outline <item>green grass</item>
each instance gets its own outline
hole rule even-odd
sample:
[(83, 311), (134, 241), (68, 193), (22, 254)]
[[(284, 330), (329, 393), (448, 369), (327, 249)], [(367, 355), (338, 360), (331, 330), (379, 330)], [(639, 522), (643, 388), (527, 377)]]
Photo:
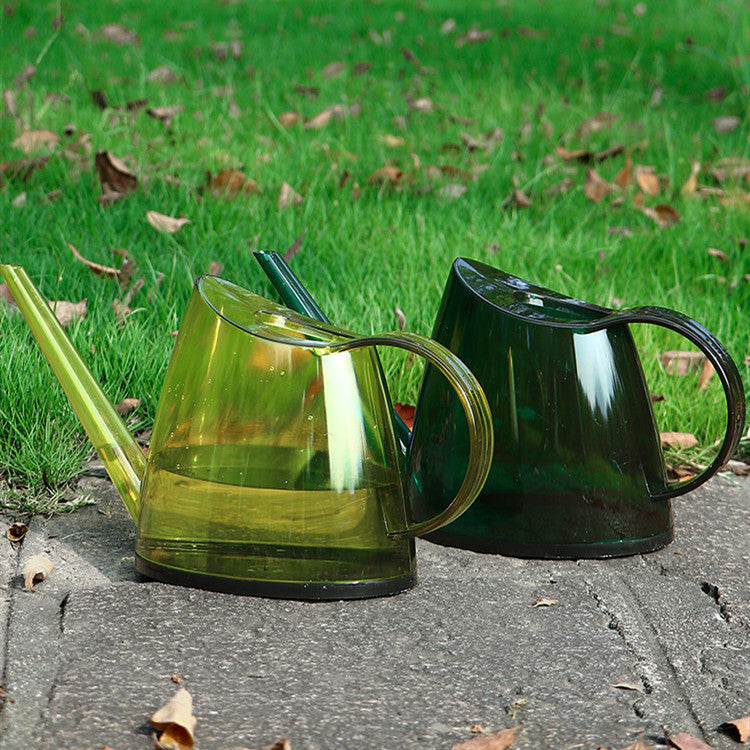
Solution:
[[(681, 195), (693, 162), (701, 162), (700, 184), (716, 187), (709, 170), (723, 157), (749, 158), (750, 13), (744, 1), (648, 3), (640, 16), (625, 2), (424, 3), (210, 2), (29, 3), (10, 0), (0, 18), (0, 89), (13, 90), (24, 126), (62, 133), (73, 126), (46, 166), (23, 181), (5, 174), (0, 189), (0, 261), (24, 264), (49, 299), (88, 300), (88, 315), (68, 331), (112, 399), (141, 398), (132, 429), (151, 424), (164, 370), (194, 277), (220, 261), (222, 275), (268, 296), (274, 295), (250, 252), (256, 248), (284, 250), (307, 231), (293, 267), (334, 322), (365, 333), (396, 328), (395, 306), (403, 309), (409, 329), (429, 334), (450, 263), (458, 255), (476, 258), (550, 288), (605, 306), (665, 305), (697, 318), (726, 344), (748, 384), (750, 266), (747, 178), (722, 183), (732, 201)], [(19, 315), (0, 313), (0, 472), (16, 488), (39, 494), (70, 482), (90, 448)], [(634, 329), (651, 389), (667, 398), (654, 406), (661, 429), (694, 432), (707, 450), (722, 433), (725, 412), (718, 382), (699, 393), (696, 377), (668, 377), (656, 359), (661, 350), (687, 347), (664, 330), (639, 326)], [(634, 187), (593, 204), (583, 193), (586, 167), (555, 157), (555, 146), (601, 150), (624, 143), (635, 164), (653, 167), (665, 186), (644, 205), (671, 204), (682, 217), (676, 225), (660, 228), (633, 205)], [(111, 248), (127, 248), (145, 282), (126, 327), (119, 326), (111, 304), (124, 290), (94, 275), (71, 256), (69, 242), (93, 262), (119, 263)], [(140, 181), (135, 194), (102, 208), (92, 154), (106, 149), (127, 162)], [(260, 184), (264, 194), (228, 201), (205, 192), (206, 173), (237, 167)], [(277, 115), (292, 110), (309, 119), (331, 104), (357, 102), (362, 112), (319, 130), (280, 127)], [(382, 353), (393, 395), (401, 401), (415, 400), (421, 369), (398, 354)], [(183, 104), (170, 129), (141, 110), (134, 115), (117, 109), (141, 97), (151, 106)], [(0, 119), (0, 164), (19, 159), (17, 122), (7, 114)], [(368, 184), (368, 176), (387, 163), (413, 173), (413, 183), (391, 188)], [(158, 234), (144, 219), (148, 209), (192, 220), (176, 235)], [(138, 31), (141, 43), (118, 46), (99, 38), (97, 29), (115, 21)], [(461, 133), (477, 136), (502, 127), (504, 140), (486, 152), (462, 148)], [(305, 198), (300, 206), (279, 211), (275, 199), (284, 180)], [(64, 146), (89, 133), (92, 153), (77, 161), (66, 158)], [(602, 110), (613, 115), (611, 126), (586, 135), (580, 126)], [(219, 59), (210, 45), (235, 39), (242, 42), (241, 56)], [(625, 154), (592, 166), (608, 181), (625, 165)], [(456, 39), (472, 27), (493, 32), (487, 41), (457, 47)], [(450, 165), (477, 177), (431, 177), (424, 165)], [(148, 81), (148, 73), (167, 64), (180, 79), (171, 85)], [(465, 183), (468, 191), (456, 201), (441, 197), (438, 189), (453, 182)], [(719, 134), (711, 121), (727, 114), (740, 118), (735, 130)], [(517, 184), (532, 200), (527, 209), (505, 204)], [(406, 98), (430, 97), (434, 112), (413, 111)], [(326, 79), (321, 72), (334, 59), (344, 62), (344, 75)], [(104, 91), (111, 106), (103, 112), (91, 102), (93, 89)], [(28, 62), (38, 69), (28, 83), (16, 85), (16, 77)], [(727, 93), (720, 103), (705, 97), (706, 91), (722, 86)], [(566, 177), (574, 182), (566, 193), (548, 192)], [(709, 246), (726, 252), (728, 263), (706, 254)], [(318, 89), (315, 100), (298, 92), (300, 85)], [(51, 24), (61, 8), (65, 20), (58, 33)], [(403, 137), (403, 146), (388, 147), (386, 135)], [(372, 66), (360, 76), (352, 71), (362, 61)], [(410, 49), (426, 72), (401, 53)], [(449, 34), (440, 29), (448, 18), (456, 22)], [(59, 189), (62, 197), (50, 203), (45, 196)], [(13, 205), (23, 191), (26, 205)]]

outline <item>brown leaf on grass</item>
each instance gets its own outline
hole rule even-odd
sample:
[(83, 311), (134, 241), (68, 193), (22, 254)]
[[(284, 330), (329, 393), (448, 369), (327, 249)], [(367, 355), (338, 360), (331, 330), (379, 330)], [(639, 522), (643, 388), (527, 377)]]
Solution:
[(396, 412), (410, 429), (412, 429), (415, 415), (415, 406), (413, 405), (396, 402), (393, 405)]
[(49, 161), (50, 156), (38, 156), (36, 157), (22, 158), (4, 162), (0, 166), (0, 172), (10, 180), (18, 180), (25, 182), (35, 172), (45, 167)]
[(69, 301), (48, 301), (49, 306), (53, 311), (60, 325), (65, 328), (71, 323), (76, 320), (83, 319), (87, 312), (87, 301), (84, 299), (77, 303), (73, 303)]
[(28, 559), (23, 568), (22, 572), (25, 588), (33, 592), (35, 591), (35, 584), (44, 580), (50, 574), (54, 567), (52, 560), (47, 556), (43, 554), (39, 554), (33, 556)]
[(391, 134), (386, 134), (378, 137), (378, 139), (385, 145), (390, 148), (397, 148), (405, 145), (405, 139), (400, 136), (395, 136)]
[(361, 106), (355, 103), (351, 105), (339, 104), (331, 105), (320, 112), (312, 118), (306, 121), (304, 125), (305, 129), (321, 129), (328, 125), (332, 120), (343, 120), (348, 116), (355, 117), (361, 113)]
[(719, 183), (735, 179), (737, 180), (750, 178), (750, 159), (741, 157), (727, 157), (717, 161), (710, 170), (712, 177)]
[(297, 193), (288, 183), (284, 182), (280, 189), (277, 200), (277, 207), (282, 210), (291, 206), (300, 205), (304, 200), (303, 196)]
[(255, 194), (261, 194), (262, 190), (256, 181), (249, 177), (239, 170), (229, 168), (221, 171), (215, 175), (208, 173), (207, 178), (209, 192), (215, 196), (219, 197), (232, 198), (240, 196), (249, 196)]
[(121, 24), (117, 23), (108, 23), (99, 28), (97, 35), (106, 41), (118, 45), (133, 44), (137, 45), (140, 44), (140, 38), (136, 32)]
[(480, 30), (476, 28), (472, 28), (456, 38), (455, 45), (458, 47), (468, 44), (473, 44), (485, 41), (491, 38), (491, 31), (487, 30)]
[(571, 150), (561, 146), (556, 146), (555, 151), (560, 158), (567, 162), (575, 161), (586, 164), (592, 162), (594, 158), (593, 152), (587, 149), (575, 149)]
[(708, 101), (712, 101), (719, 102), (724, 100), (728, 94), (728, 90), (726, 86), (718, 86), (713, 88), (706, 91), (704, 95)]
[(588, 118), (581, 123), (576, 132), (577, 136), (582, 139), (586, 139), (593, 133), (599, 132), (605, 129), (611, 128), (617, 117), (611, 113), (605, 111), (601, 111), (592, 117)]
[(165, 84), (171, 84), (179, 81), (179, 76), (167, 65), (161, 65), (156, 68), (147, 74), (146, 79), (149, 82)]
[(181, 105), (175, 105), (154, 107), (150, 107), (145, 111), (149, 116), (162, 122), (168, 127), (171, 127), (172, 121), (175, 115), (184, 111), (186, 106), (179, 104)]
[(115, 409), (120, 416), (124, 417), (136, 410), (141, 403), (140, 399), (128, 397), (124, 399), (115, 405)]
[(297, 112), (291, 111), (286, 111), (279, 114), (277, 118), (279, 123), (285, 128), (289, 128), (299, 123), (302, 119), (301, 115)]
[(367, 181), (369, 184), (396, 185), (400, 183), (404, 174), (403, 170), (397, 167), (389, 165), (379, 168), (368, 177)]
[(406, 101), (409, 108), (415, 111), (423, 113), (429, 113), (434, 111), (434, 105), (433, 100), (429, 97), (420, 97), (415, 99), (410, 95), (406, 95)]
[(680, 732), (674, 736), (665, 731), (665, 735), (667, 746), (675, 748), (679, 750), (716, 750), (713, 746), (707, 744), (701, 740), (690, 735), (684, 732)]
[(589, 200), (596, 203), (601, 202), (614, 188), (606, 181), (593, 169), (588, 169), (586, 175), (586, 180), (584, 186), (584, 193)]
[(681, 186), (681, 194), (684, 196), (689, 196), (694, 194), (698, 187), (698, 175), (701, 169), (701, 164), (698, 162), (693, 162), (691, 166), (691, 172), (686, 182)]
[(726, 133), (734, 131), (739, 126), (741, 119), (736, 116), (722, 116), (712, 120), (712, 124), (717, 133)]
[(750, 737), (750, 715), (742, 718), (726, 722), (720, 726), (741, 743), (745, 743)]
[(516, 187), (513, 191), (502, 203), (502, 208), (506, 209), (512, 206), (519, 208), (529, 208), (532, 204), (530, 197), (520, 188)]
[(29, 63), (25, 65), (21, 71), (16, 77), (14, 82), (17, 89), (27, 84), (30, 79), (37, 73), (37, 69), (34, 65)]
[(15, 543), (21, 542), (25, 536), (28, 530), (28, 525), (21, 523), (14, 523), (6, 529), (6, 537), (10, 542)]
[(19, 149), (28, 155), (40, 149), (45, 148), (50, 151), (54, 151), (55, 147), (59, 144), (60, 138), (57, 134), (49, 130), (27, 130), (20, 135), (12, 142), (12, 146)]
[(726, 263), (730, 262), (727, 253), (719, 249), (710, 247), (706, 249), (707, 254), (712, 257), (716, 258), (722, 262)]
[(462, 197), (467, 191), (467, 186), (460, 183), (451, 183), (441, 187), (437, 192), (437, 194), (440, 198), (448, 200), (456, 200)]
[(288, 263), (298, 253), (301, 246), (302, 241), (308, 229), (305, 229), (295, 240), (285, 253), (284, 252), (283, 260)]
[(545, 193), (549, 195), (557, 195), (565, 193), (574, 186), (574, 182), (572, 178), (568, 177), (559, 182), (549, 186), (545, 189)]
[(175, 233), (185, 225), (192, 222), (187, 218), (178, 218), (172, 217), (153, 211), (147, 211), (146, 216), (147, 220), (157, 231), (171, 234)]
[(707, 358), (703, 363), (703, 365), (699, 379), (699, 390), (704, 391), (707, 387), (709, 382), (715, 373), (715, 369), (712, 363)]
[(478, 137), (474, 137), (467, 133), (461, 132), (461, 140), (464, 147), (471, 152), (478, 150), (490, 151), (496, 144), (502, 143), (504, 136), (504, 132), (499, 126)]
[(658, 177), (651, 171), (642, 167), (637, 167), (635, 171), (635, 180), (638, 186), (643, 193), (650, 196), (655, 196), (659, 191), (659, 184)]
[(396, 316), (397, 323), (399, 330), (403, 330), (406, 324), (406, 317), (403, 311), (397, 306), (393, 309)]
[(659, 358), (667, 374), (678, 376), (684, 376), (695, 370), (701, 368), (705, 359), (705, 355), (698, 351), (669, 350), (660, 354)]
[(114, 267), (102, 265), (86, 259), (79, 252), (72, 244), (68, 243), (68, 246), (76, 258), (90, 268), (92, 272), (101, 277), (116, 279), (120, 276), (120, 271)]
[(325, 66), (321, 72), (322, 77), (328, 79), (338, 77), (342, 75), (345, 69), (344, 63), (341, 61), (333, 61)]
[(192, 695), (184, 688), (180, 688), (168, 702), (151, 716), (149, 720), (152, 725), (161, 732), (158, 737), (158, 747), (173, 750), (190, 750), (194, 744), (194, 729), (197, 721), (192, 712)]
[(619, 170), (613, 181), (617, 186), (623, 189), (628, 188), (632, 181), (632, 159), (628, 156), (626, 160), (626, 164)]
[(515, 740), (516, 728), (513, 728), (501, 730), (497, 732), (478, 735), (470, 740), (453, 745), (451, 750), (506, 750), (512, 746)]
[(109, 152), (103, 151), (98, 151), (95, 157), (95, 169), (99, 177), (102, 190), (104, 195), (115, 193), (122, 197), (135, 191), (137, 187), (137, 177), (120, 159)]
[(651, 219), (660, 227), (672, 225), (680, 221), (680, 214), (675, 208), (667, 204), (660, 204), (652, 208), (643, 208), (642, 211), (644, 215)]
[(675, 448), (689, 448), (698, 444), (698, 440), (693, 434), (680, 432), (667, 431), (659, 433), (662, 447)]

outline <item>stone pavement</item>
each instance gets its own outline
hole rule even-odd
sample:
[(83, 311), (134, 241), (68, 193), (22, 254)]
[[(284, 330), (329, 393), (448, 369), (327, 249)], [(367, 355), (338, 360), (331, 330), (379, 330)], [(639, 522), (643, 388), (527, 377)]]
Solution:
[[(665, 734), (684, 731), (721, 750), (744, 747), (717, 728), (725, 721), (750, 715), (750, 481), (723, 474), (689, 496), (675, 500), (676, 541), (651, 555), (600, 561), (533, 561), (473, 553), (418, 541), (419, 583), (413, 591), (393, 597), (358, 601), (313, 603), (234, 596), (147, 582), (133, 572), (134, 529), (110, 484), (104, 479), (86, 478), (85, 486), (98, 502), (69, 516), (33, 520), (24, 542), (15, 548), (0, 538), (0, 682), (9, 696), (0, 700), (0, 750), (87, 749), (139, 750), (154, 747), (147, 718), (175, 692), (175, 673), (194, 696), (197, 750), (259, 749), (287, 736), (293, 748), (446, 749), (471, 738), (474, 724), (488, 731), (520, 726), (513, 748), (622, 748), (640, 737), (654, 748), (664, 745)], [(57, 566), (34, 594), (25, 590), (19, 574), (27, 558), (43, 551)], [(532, 606), (542, 597), (556, 602), (548, 606)], [(0, 516), (0, 530), (16, 519)]]

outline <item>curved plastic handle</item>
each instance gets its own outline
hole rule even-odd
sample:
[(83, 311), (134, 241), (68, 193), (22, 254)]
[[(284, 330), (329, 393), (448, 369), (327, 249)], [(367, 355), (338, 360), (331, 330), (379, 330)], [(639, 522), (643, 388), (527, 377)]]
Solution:
[(673, 330), (688, 339), (702, 351), (713, 366), (722, 384), (727, 402), (727, 426), (725, 436), (717, 456), (709, 467), (692, 479), (676, 482), (669, 482), (667, 491), (652, 495), (652, 499), (665, 499), (675, 497), (693, 490), (705, 482), (717, 472), (734, 453), (743, 434), (746, 411), (745, 393), (738, 369), (728, 352), (718, 339), (702, 325), (689, 317), (668, 308), (646, 306), (614, 313), (587, 326), (587, 330), (597, 330), (608, 327), (614, 322), (623, 323), (646, 323), (658, 325)]
[(456, 495), (444, 511), (429, 519), (397, 530), (388, 530), (388, 537), (394, 539), (417, 536), (434, 530), (451, 522), (467, 509), (481, 491), (491, 467), (494, 442), (491, 413), (486, 397), (479, 383), (464, 363), (442, 345), (424, 336), (408, 332), (394, 332), (353, 339), (332, 345), (330, 351), (337, 352), (375, 345), (388, 345), (407, 350), (421, 356), (438, 369), (454, 388), (463, 406), (469, 429), (469, 453), (467, 469), (463, 482)]

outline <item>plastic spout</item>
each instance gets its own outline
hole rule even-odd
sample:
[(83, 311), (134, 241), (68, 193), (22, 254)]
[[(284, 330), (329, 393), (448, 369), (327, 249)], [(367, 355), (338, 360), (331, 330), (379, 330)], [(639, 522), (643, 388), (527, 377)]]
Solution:
[[(254, 255), (284, 303), (293, 310), (325, 323), (331, 322), (293, 272), (280, 254), (274, 251), (255, 251)], [(399, 439), (405, 450), (409, 445), (412, 436), (409, 428), (397, 412), (393, 410), (392, 414)]]
[(132, 518), (137, 522), (140, 506), (140, 489), (146, 466), (146, 457), (130, 433), (127, 427), (78, 353), (47, 303), (21, 266), (0, 264), (0, 274), (65, 392)]

